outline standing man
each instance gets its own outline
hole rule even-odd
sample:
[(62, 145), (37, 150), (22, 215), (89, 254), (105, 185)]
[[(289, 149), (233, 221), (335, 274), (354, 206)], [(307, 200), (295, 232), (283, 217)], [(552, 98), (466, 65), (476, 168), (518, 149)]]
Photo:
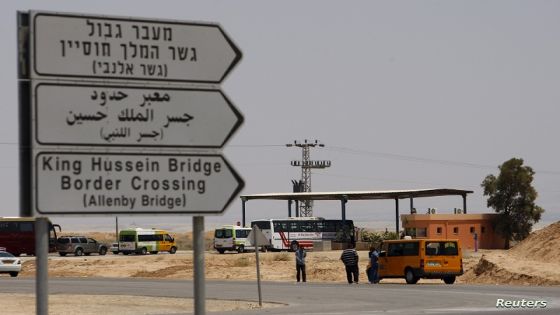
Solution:
[(298, 284), (300, 281), (300, 274), (301, 276), (301, 280), (306, 283), (306, 277), (305, 262), (306, 252), (304, 248), (299, 245), (299, 243), (297, 243), (297, 250), (295, 251), (296, 265), (296, 277)]
[(340, 258), (345, 266), (347, 278), (349, 284), (355, 283), (358, 284), (359, 280), (359, 273), (358, 264), (359, 256), (354, 248), (354, 244), (351, 243), (349, 248), (345, 249), (342, 253)]
[(368, 273), (368, 279), (371, 284), (379, 283), (378, 271), (379, 267), (378, 261), (379, 259), (379, 254), (375, 247), (372, 246), (372, 247), (370, 251), (370, 266), (371, 266)]

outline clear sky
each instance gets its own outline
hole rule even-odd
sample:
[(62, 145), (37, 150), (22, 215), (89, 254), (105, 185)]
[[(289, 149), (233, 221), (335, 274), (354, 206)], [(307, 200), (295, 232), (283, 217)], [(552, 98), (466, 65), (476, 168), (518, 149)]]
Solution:
[[(2, 39), (0, 85), (3, 98), (0, 119), (0, 194), (2, 201), (0, 216), (18, 216), (18, 112), (16, 54), (16, 10), (39, 10), (211, 22), (218, 22), (243, 52), (243, 59), (222, 85), (222, 89), (244, 115), (246, 121), (224, 149), (224, 154), (245, 181), (244, 194), (291, 191), (291, 180), (300, 178), (301, 169), (290, 166), (290, 160), (302, 158), (300, 149), (284, 147), (286, 143), (306, 139), (319, 139), (326, 147), (312, 149), (311, 159), (333, 161), (330, 168), (312, 172), (312, 191), (416, 189), (442, 187), (474, 190), (467, 201), (471, 213), (488, 211), (480, 185), (486, 174), (497, 173), (497, 165), (513, 157), (523, 158), (536, 172), (534, 184), (540, 195), (536, 203), (546, 209), (543, 222), (560, 220), (560, 148), (558, 144), (560, 108), (560, 1), (151, 1), (31, 1), (19, 0), (0, 3), (0, 34)], [(369, 226), (393, 228), (394, 202), (358, 201), (348, 203), (348, 216)], [(247, 204), (248, 219), (287, 216), (287, 206), (284, 202), (252, 201)], [(190, 227), (191, 217), (121, 217), (122, 224), (154, 225), (180, 229)], [(113, 217), (55, 217), (65, 228), (111, 228)], [(416, 200), (415, 205), (421, 213), (430, 206), (447, 213), (463, 205), (460, 197)], [(208, 217), (207, 226), (240, 220), (241, 204), (237, 197), (222, 217)], [(339, 202), (316, 203), (314, 214), (327, 217), (339, 217)], [(400, 211), (408, 212), (406, 200)]]

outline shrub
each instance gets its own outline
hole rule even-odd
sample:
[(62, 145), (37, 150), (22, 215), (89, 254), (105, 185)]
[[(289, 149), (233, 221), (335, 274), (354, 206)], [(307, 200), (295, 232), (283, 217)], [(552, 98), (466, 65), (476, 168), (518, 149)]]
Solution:
[(247, 267), (251, 265), (251, 261), (248, 256), (244, 256), (240, 257), (233, 262), (233, 267)]

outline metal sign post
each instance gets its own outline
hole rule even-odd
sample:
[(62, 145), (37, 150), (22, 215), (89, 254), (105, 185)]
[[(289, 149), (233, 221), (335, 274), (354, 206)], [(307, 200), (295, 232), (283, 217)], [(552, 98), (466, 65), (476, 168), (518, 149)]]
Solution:
[(254, 225), (251, 232), (249, 233), (248, 238), (252, 245), (255, 247), (256, 261), (257, 282), (258, 290), (259, 306), (262, 307), (262, 296), (261, 292), (260, 273), (259, 250), (259, 246), (264, 246), (268, 244), (268, 241), (266, 237), (258, 227), (257, 225)]
[(259, 306), (262, 307), (262, 295), (261, 291), (260, 274), (259, 252), (259, 247), (257, 241), (257, 235), (258, 227), (255, 225), (253, 228), (253, 238), (255, 246), (256, 262), (257, 281), (258, 289)]
[(205, 282), (204, 249), (204, 216), (193, 216), (193, 272), (194, 294), (194, 315), (205, 315)]
[(37, 217), (35, 223), (36, 271), (36, 311), (37, 315), (48, 315), (48, 265), (49, 235), (49, 226), (48, 219), (43, 217)]

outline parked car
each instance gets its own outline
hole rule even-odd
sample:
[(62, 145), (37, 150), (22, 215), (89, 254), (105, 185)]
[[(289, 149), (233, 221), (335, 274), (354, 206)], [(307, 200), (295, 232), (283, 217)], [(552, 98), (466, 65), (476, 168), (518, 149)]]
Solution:
[(5, 251), (0, 251), (0, 273), (9, 273), (11, 277), (17, 277), (18, 274), (21, 270), (21, 260), (10, 253)]
[(70, 253), (76, 256), (89, 255), (92, 253), (97, 253), (100, 255), (105, 255), (108, 250), (108, 245), (99, 242), (92, 238), (88, 238), (84, 236), (62, 236), (57, 239), (56, 248), (60, 256), (65, 256)]

